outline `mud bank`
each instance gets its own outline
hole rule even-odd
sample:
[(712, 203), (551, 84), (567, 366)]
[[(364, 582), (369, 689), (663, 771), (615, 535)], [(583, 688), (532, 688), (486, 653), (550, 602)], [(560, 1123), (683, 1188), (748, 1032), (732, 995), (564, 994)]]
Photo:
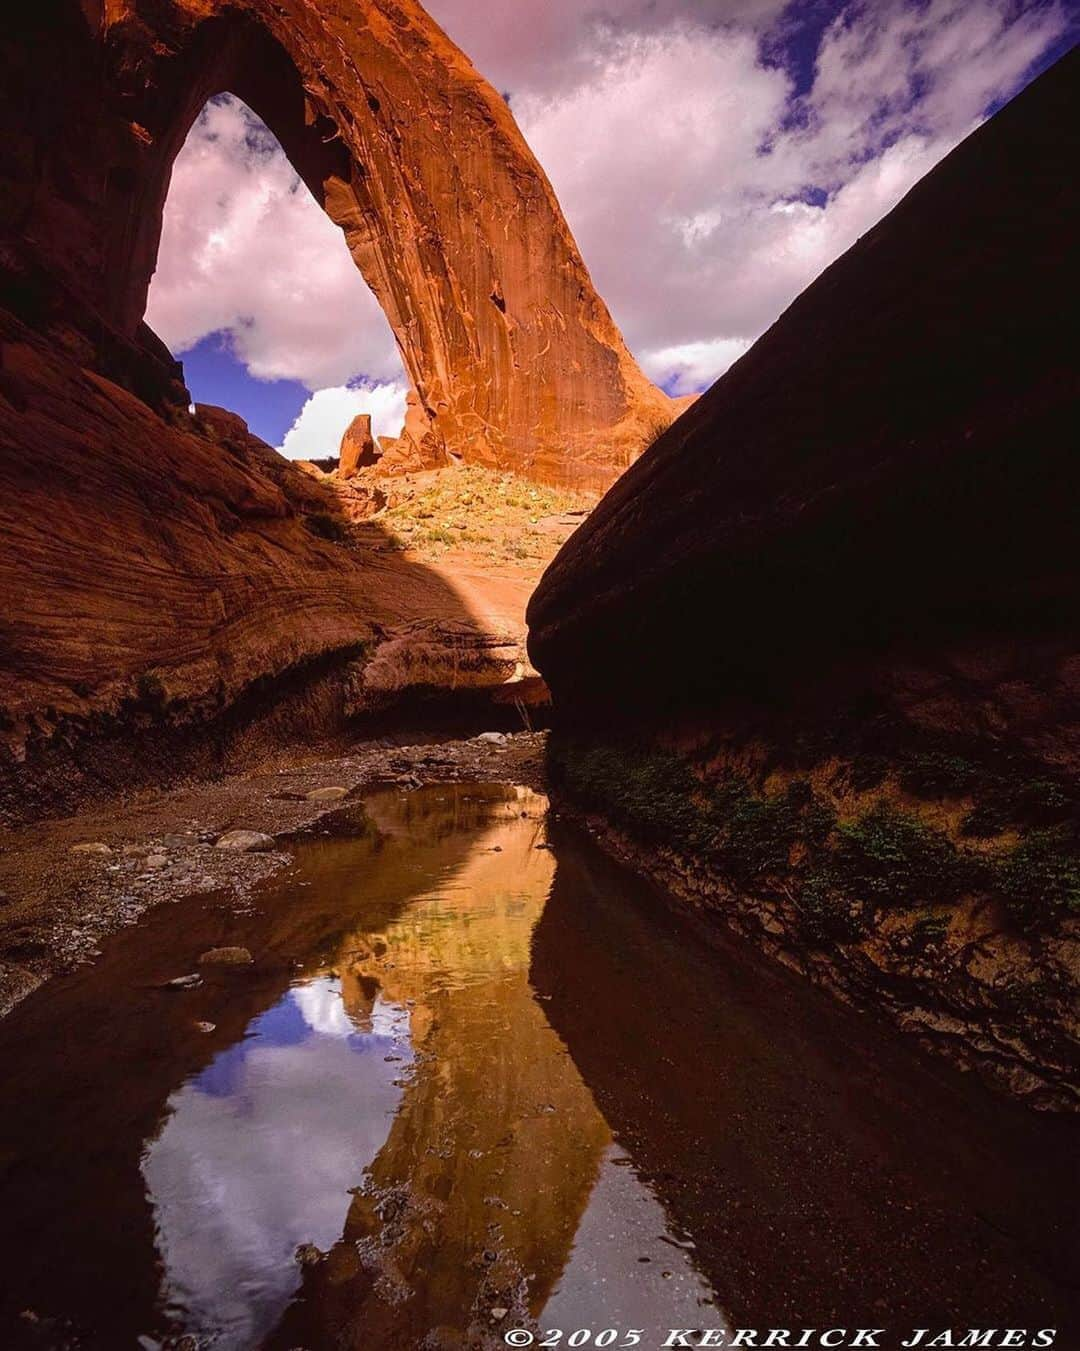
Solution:
[(1080, 981), (1080, 916), (1077, 912), (1076, 806), (1065, 785), (1012, 763), (996, 767), (937, 749), (875, 756), (788, 750), (785, 756), (765, 744), (598, 744), (554, 733), (548, 747), (549, 790), (560, 814), (584, 824), (607, 851), (656, 884), (682, 911), (733, 931), (850, 1004), (888, 1019), (932, 1050), (1038, 1110), (1079, 1110), (1080, 1024), (1076, 994)]

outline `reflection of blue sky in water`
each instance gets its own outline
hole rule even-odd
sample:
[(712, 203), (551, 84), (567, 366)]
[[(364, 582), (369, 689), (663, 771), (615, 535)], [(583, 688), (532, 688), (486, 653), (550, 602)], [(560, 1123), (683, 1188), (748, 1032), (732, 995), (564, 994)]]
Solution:
[(716, 1305), (711, 1287), (693, 1263), (693, 1243), (683, 1246), (673, 1234), (665, 1209), (647, 1185), (636, 1175), (627, 1156), (615, 1145), (608, 1149), (578, 1229), (568, 1263), (540, 1317), (541, 1328), (637, 1328), (658, 1336), (654, 1344), (659, 1345), (661, 1331), (673, 1327), (727, 1327), (727, 1320)]
[[(142, 1168), (155, 1213), (165, 1298), (178, 1325), (188, 1330), (219, 1333), (215, 1348), (249, 1347), (274, 1326), (301, 1280), (294, 1250), (303, 1242), (327, 1249), (340, 1237), (351, 1198), (348, 1193), (382, 1146), (402, 1092), (393, 1084), (410, 1060), (408, 1011), (377, 998), (368, 1021), (355, 1022), (346, 1010), (338, 981), (324, 976), (291, 989), (277, 1004), (252, 1022), (243, 1038), (169, 1098), (170, 1114), (158, 1137), (148, 1145)], [(387, 1063), (390, 1053), (404, 1058)]]

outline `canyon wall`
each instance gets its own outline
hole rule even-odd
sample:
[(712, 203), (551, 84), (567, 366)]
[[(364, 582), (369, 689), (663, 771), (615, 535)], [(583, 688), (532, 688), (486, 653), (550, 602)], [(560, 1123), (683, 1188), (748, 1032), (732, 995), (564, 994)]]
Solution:
[(592, 489), (609, 483), (672, 416), (671, 402), (641, 375), (595, 290), (547, 181), (504, 103), (413, 0), (243, 0), (229, 5), (192, 0), (47, 0), (13, 7), (0, 36), (0, 598), (0, 816), (21, 818), (76, 801), (94, 786), (157, 776), (208, 757), (179, 755), (176, 731), (214, 758), (215, 729), (272, 709), (277, 694), (349, 662), (403, 625), (430, 624), (476, 647), (477, 679), (502, 680), (504, 663), (484, 656), (501, 635), (483, 633), (454, 587), (371, 537), (362, 549), (343, 527), (334, 495), (288, 465), (224, 411), (193, 406), (179, 365), (143, 321), (172, 163), (207, 98), (232, 90), (265, 120), (315, 197), (337, 223), (393, 326), (411, 382), (408, 425), (386, 459), (411, 467), (462, 460)]
[(1080, 1045), (1080, 657), (1077, 649), (1078, 503), (1075, 245), (1078, 55), (1052, 68), (956, 149), (805, 292), (743, 358), (647, 451), (557, 554), (530, 603), (530, 653), (552, 689), (559, 726), (550, 769), (565, 812), (586, 815), (599, 837), (694, 911), (710, 913), (845, 998), (888, 1013), (903, 1027), (1042, 1107), (1076, 1108)]
[(1058, 714), (1074, 713), (1079, 671), (1066, 654), (1075, 636), (1078, 567), (1075, 344), (1076, 80), (1080, 59), (1075, 53), (1048, 72), (950, 154), (892, 212), (814, 282), (735, 366), (672, 425), (609, 493), (551, 564), (530, 606), (531, 651), (566, 711), (653, 717), (746, 695), (788, 698), (825, 673), (832, 688), (839, 668), (885, 660), (881, 678), (928, 658), (938, 674), (894, 695), (927, 718), (967, 717), (973, 686), (999, 690), (979, 725), (1024, 733), (1061, 764), (1080, 761), (1077, 727), (1049, 732)]

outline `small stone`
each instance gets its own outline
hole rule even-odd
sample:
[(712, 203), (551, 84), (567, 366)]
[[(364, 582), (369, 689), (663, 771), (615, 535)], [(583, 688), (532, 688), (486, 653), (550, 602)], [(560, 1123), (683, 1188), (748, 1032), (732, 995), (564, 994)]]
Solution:
[(491, 1318), (495, 1321), (500, 1321), (506, 1317), (509, 1312), (508, 1308), (499, 1306), (491, 1308)]
[(503, 745), (509, 739), (506, 733), (492, 731), (479, 734), (473, 739), (479, 742), (494, 745)]
[(202, 978), (197, 972), (172, 979), (166, 982), (165, 988), (176, 990), (185, 990), (199, 987), (202, 983)]
[(148, 855), (145, 861), (145, 867), (150, 870), (159, 870), (168, 866), (169, 860), (165, 854), (158, 853)]
[(298, 1246), (295, 1251), (295, 1259), (300, 1266), (310, 1266), (316, 1264), (323, 1260), (323, 1254), (317, 1246), (311, 1243), (306, 1243)]
[(86, 842), (77, 844), (72, 846), (71, 852), (76, 853), (90, 855), (106, 856), (111, 855), (112, 851), (111, 847), (107, 844), (103, 842)]
[(145, 856), (151, 852), (148, 846), (136, 844), (125, 844), (122, 848), (122, 854), (126, 857), (132, 858)]
[(268, 852), (276, 849), (276, 842), (272, 836), (260, 832), (242, 829), (238, 829), (225, 832), (216, 842), (215, 848), (227, 849), (239, 852)]
[(225, 946), (208, 950), (199, 956), (198, 962), (199, 966), (240, 966), (252, 964), (254, 960), (250, 950), (242, 946)]
[(216, 1024), (206, 1021), (197, 1021), (195, 1024), (196, 1029), (203, 1033), (208, 1034), (216, 1030)]
[(348, 789), (341, 786), (329, 786), (312, 790), (305, 795), (306, 801), (318, 803), (339, 801), (347, 795)]

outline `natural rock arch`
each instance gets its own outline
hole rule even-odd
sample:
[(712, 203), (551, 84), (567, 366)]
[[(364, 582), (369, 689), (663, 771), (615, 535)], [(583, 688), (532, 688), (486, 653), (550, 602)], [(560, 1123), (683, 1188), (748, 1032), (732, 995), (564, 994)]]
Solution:
[[(39, 288), (64, 295), (59, 309), (70, 319), (75, 296), (99, 366), (145, 395), (161, 386), (165, 354), (141, 321), (155, 263), (171, 166), (198, 112), (213, 95), (232, 91), (264, 120), (319, 203), (342, 229), (353, 256), (388, 317), (416, 394), (412, 428), (432, 452), (521, 470), (544, 479), (607, 485), (671, 419), (672, 403), (639, 370), (594, 288), (553, 193), (503, 101), (414, 0), (344, 0), (317, 8), (294, 0), (81, 0), (58, 0), (20, 15), (8, 46), (8, 126), (26, 128), (27, 149), (37, 160), (19, 208), (21, 236), (34, 242), (34, 258), (20, 260)], [(46, 71), (31, 64), (34, 25), (43, 26), (41, 49), (57, 52)]]

